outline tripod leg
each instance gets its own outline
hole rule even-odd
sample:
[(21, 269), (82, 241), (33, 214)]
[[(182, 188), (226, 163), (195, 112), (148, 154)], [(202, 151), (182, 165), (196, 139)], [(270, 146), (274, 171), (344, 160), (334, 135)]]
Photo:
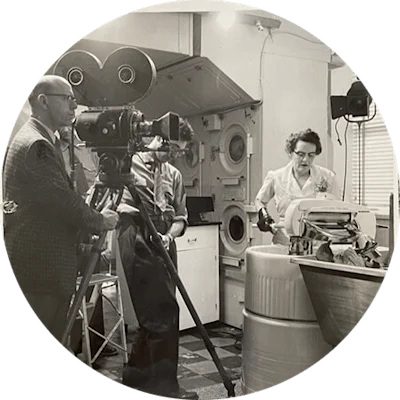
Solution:
[(78, 290), (75, 294), (73, 302), (70, 308), (68, 313), (66, 327), (62, 337), (61, 343), (66, 346), (68, 338), (81, 305), (92, 276), (96, 267), (101, 251), (105, 241), (106, 235), (106, 231), (100, 235), (100, 236), (96, 243), (92, 246), (91, 254), (88, 266), (83, 276)]
[(126, 186), (147, 225), (154, 242), (159, 249), (163, 259), (164, 259), (167, 269), (173, 281), (178, 288), (187, 307), (196, 325), (199, 330), (207, 349), (209, 352), (214, 362), (223, 381), (224, 385), (228, 392), (228, 397), (235, 397), (234, 386), (227, 374), (220, 360), (215, 351), (215, 349), (198, 315), (180, 278), (168, 253), (165, 249), (155, 227), (141, 201), (140, 197), (137, 192), (136, 188), (133, 183), (128, 183)]
[(90, 367), (92, 367), (92, 358), (91, 345), (89, 337), (89, 331), (88, 327), (89, 325), (89, 321), (87, 313), (87, 308), (86, 295), (84, 295), (83, 298), (83, 307), (82, 311), (83, 315), (83, 327), (85, 339), (86, 354), (87, 362)]
[[(62, 337), (61, 342), (65, 347), (66, 345), (75, 320), (78, 313), (87, 290), (92, 276), (98, 263), (103, 246), (107, 236), (107, 232), (103, 232), (92, 248), (88, 265), (86, 270), (81, 280), (80, 285), (75, 294), (73, 302), (68, 312), (66, 326)], [(107, 199), (111, 194), (110, 189), (107, 188), (97, 208), (100, 212)], [(117, 198), (112, 210), (115, 210), (120, 203), (123, 192), (122, 186), (118, 192)], [(99, 193), (98, 187), (96, 187), (91, 199), (91, 206), (94, 207)]]

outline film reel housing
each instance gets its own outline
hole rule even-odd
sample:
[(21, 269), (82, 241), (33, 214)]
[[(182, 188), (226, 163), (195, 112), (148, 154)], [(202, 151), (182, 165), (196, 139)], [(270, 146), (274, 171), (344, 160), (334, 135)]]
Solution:
[(68, 52), (61, 57), (56, 63), (53, 71), (55, 75), (59, 75), (67, 79), (74, 89), (78, 104), (90, 107), (112, 107), (135, 103), (144, 98), (150, 93), (156, 82), (156, 68), (150, 57), (140, 50), (133, 47), (122, 47), (112, 52), (106, 59), (103, 64), (96, 56), (86, 51), (76, 50)]
[(68, 52), (57, 61), (54, 68), (54, 74), (64, 77), (71, 84), (78, 104), (89, 107), (79, 115), (74, 125), (80, 139), (85, 141), (87, 147), (93, 148), (99, 156), (99, 176), (115, 177), (130, 173), (130, 158), (135, 152), (146, 150), (142, 138), (160, 136), (166, 141), (173, 140), (179, 140), (180, 124), (179, 115), (170, 112), (158, 119), (150, 121), (146, 121), (143, 114), (134, 107), (135, 103), (144, 98), (150, 93), (156, 82), (156, 68), (150, 57), (140, 50), (133, 47), (121, 47), (110, 54), (102, 64), (96, 56), (86, 51), (76, 50)]

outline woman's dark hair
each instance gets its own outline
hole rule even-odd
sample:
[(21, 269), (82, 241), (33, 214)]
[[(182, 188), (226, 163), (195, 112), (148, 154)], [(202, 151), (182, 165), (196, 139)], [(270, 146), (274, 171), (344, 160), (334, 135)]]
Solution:
[(296, 133), (292, 133), (286, 141), (285, 150), (290, 155), (295, 149), (298, 141), (302, 141), (316, 145), (316, 154), (319, 155), (322, 151), (322, 147), (319, 135), (311, 129), (307, 129), (307, 130)]

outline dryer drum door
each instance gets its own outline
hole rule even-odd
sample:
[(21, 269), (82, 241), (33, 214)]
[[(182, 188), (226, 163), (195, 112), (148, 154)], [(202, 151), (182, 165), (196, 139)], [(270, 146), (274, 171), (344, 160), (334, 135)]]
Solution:
[(247, 129), (245, 125), (236, 122), (227, 126), (221, 134), (219, 157), (224, 170), (230, 176), (237, 176), (242, 175), (246, 166), (247, 144)]
[(246, 214), (241, 205), (234, 204), (230, 203), (224, 210), (222, 214), (222, 224), (220, 234), (223, 247), (221, 250), (224, 255), (229, 256), (235, 256), (243, 258), (243, 254), (247, 247), (247, 243)]

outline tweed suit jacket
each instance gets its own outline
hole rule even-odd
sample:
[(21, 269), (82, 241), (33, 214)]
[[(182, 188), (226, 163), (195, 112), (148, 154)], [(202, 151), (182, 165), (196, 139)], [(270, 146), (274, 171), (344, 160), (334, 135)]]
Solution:
[(97, 234), (104, 229), (104, 220), (102, 215), (88, 206), (79, 194), (74, 192), (62, 160), (55, 150), (53, 143), (41, 124), (30, 118), (14, 137), (7, 150), (3, 172), (3, 201), (15, 201), (18, 206), (14, 213), (4, 215), (4, 238), (9, 259), (19, 284), (24, 292), (33, 293), (43, 293), (69, 296), (74, 292), (77, 272), (77, 260), (76, 245), (77, 235), (80, 230)]

